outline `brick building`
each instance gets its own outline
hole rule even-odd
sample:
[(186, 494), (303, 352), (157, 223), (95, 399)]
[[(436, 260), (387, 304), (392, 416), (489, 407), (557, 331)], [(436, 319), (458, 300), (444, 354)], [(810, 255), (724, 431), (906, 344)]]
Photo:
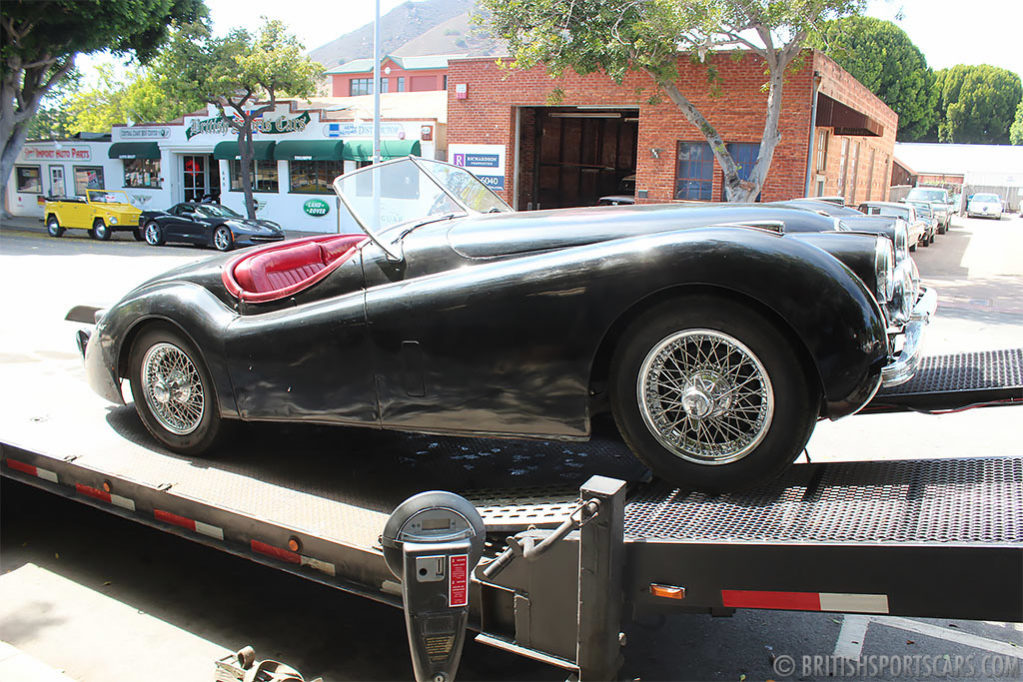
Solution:
[[(644, 73), (629, 73), (620, 86), (601, 73), (580, 76), (571, 71), (555, 81), (541, 67), (526, 71), (501, 69), (492, 58), (450, 59), (448, 67), (448, 158), (481, 176), (510, 203), (520, 209), (591, 205), (602, 195), (618, 193), (634, 178), (637, 202), (685, 200), (723, 201), (722, 173), (702, 135)], [(801, 68), (787, 72), (780, 121), (781, 138), (760, 197), (764, 202), (803, 196), (843, 195), (848, 203), (887, 198), (898, 115), (832, 60), (816, 50), (804, 50)], [(686, 55), (679, 55), (680, 87), (721, 134), (745, 173), (757, 157), (766, 114), (765, 67), (758, 55), (717, 53), (708, 58), (723, 79), (718, 95), (711, 93), (705, 66), (691, 63)], [(556, 106), (549, 105), (549, 96), (557, 86), (562, 95)]]
[[(449, 59), (464, 57), (464, 53), (454, 55), (437, 55), (406, 57), (387, 55), (381, 59), (381, 93), (438, 91), (447, 90), (447, 72)], [(372, 84), (374, 68), (372, 57), (347, 62), (325, 72), (330, 82), (330, 96), (335, 97), (346, 97), (373, 94)]]

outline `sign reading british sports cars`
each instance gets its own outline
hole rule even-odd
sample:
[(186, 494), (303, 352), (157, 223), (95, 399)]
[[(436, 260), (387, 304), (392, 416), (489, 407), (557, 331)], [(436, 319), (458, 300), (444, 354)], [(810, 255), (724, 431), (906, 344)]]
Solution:
[[(283, 117), (272, 119), (258, 119), (253, 122), (253, 133), (274, 134), (284, 134), (304, 131), (311, 118), (307, 111), (299, 115), (291, 118)], [(196, 119), (191, 122), (186, 130), (186, 139), (190, 139), (194, 136), (204, 134), (214, 134), (225, 135), (234, 130), (231, 125), (232, 120), (240, 124), (240, 119), (233, 117), (218, 116), (206, 119)]]
[(329, 212), (329, 204), (325, 201), (321, 199), (309, 199), (304, 203), (303, 208), (304, 212), (309, 215), (315, 217), (319, 217), (327, 215)]

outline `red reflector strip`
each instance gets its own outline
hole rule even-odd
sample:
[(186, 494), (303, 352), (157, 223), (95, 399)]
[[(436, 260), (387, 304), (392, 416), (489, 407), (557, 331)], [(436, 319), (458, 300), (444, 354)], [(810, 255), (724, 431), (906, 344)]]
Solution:
[(76, 484), (76, 491), (80, 494), (109, 503), (111, 502), (111, 495), (105, 491), (81, 484)]
[(4, 460), (7, 466), (13, 470), (49, 481), (53, 483), (59, 483), (58, 478), (56, 473), (39, 467), (8, 458)]
[(251, 540), (251, 547), (254, 552), (286, 562), (300, 565), (302, 561), (301, 555), (295, 552), (264, 543), (257, 540)]
[(854, 613), (871, 613), (888, 614), (889, 610), (887, 595), (834, 593), (787, 592), (776, 591), (721, 590), (722, 604), (726, 607), (806, 611), (828, 611)]
[(154, 509), (154, 517), (158, 520), (174, 525), (190, 530), (195, 531), (196, 529), (194, 520), (159, 509)]

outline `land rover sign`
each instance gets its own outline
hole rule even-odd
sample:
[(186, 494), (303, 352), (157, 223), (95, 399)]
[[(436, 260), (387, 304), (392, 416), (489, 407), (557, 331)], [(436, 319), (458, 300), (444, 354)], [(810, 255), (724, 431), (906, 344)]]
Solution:
[(326, 201), (319, 199), (310, 199), (305, 202), (303, 208), (305, 213), (311, 216), (318, 217), (327, 215), (329, 212), (329, 205)]

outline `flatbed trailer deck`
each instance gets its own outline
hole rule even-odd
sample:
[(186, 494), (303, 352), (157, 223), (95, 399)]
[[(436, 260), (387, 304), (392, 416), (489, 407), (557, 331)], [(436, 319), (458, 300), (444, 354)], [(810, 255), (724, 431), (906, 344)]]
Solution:
[[(4, 398), (5, 418), (0, 436), (1, 474), (155, 527), (371, 599), (400, 606), (400, 587), (384, 564), (378, 537), (391, 510), (407, 496), (429, 488), (462, 493), (479, 508), (492, 543), (470, 589), (470, 623), (481, 642), (558, 665), (587, 679), (610, 679), (618, 668), (618, 633), (629, 616), (667, 609), (725, 614), (736, 607), (1023, 621), (1023, 456), (937, 460), (798, 464), (778, 481), (741, 493), (710, 497), (644, 481), (646, 472), (613, 435), (599, 435), (587, 443), (460, 439), (338, 428), (252, 425), (244, 429), (213, 459), (188, 459), (161, 450), (147, 434), (130, 406), (111, 406), (92, 395), (82, 379), (59, 368), (46, 374), (23, 368), (31, 399)], [(956, 410), (966, 406), (1023, 403), (1023, 349), (927, 358), (916, 380), (874, 399), (873, 411)], [(580, 496), (604, 500), (598, 520), (572, 532), (535, 561), (513, 559), (505, 571), (488, 578), (482, 572), (512, 534), (542, 537), (566, 518)], [(41, 399), (60, 395), (59, 405)], [(608, 477), (593, 484), (590, 473)]]

